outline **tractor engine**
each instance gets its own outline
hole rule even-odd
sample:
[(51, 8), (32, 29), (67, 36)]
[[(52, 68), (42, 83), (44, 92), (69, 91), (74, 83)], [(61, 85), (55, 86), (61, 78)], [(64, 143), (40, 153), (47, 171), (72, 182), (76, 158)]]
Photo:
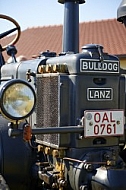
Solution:
[[(125, 128), (126, 124), (126, 70), (121, 68), (119, 59), (115, 56), (105, 52), (103, 46), (98, 44), (88, 44), (83, 46), (81, 52), (79, 52), (79, 4), (85, 3), (85, 0), (58, 0), (58, 2), (64, 4), (64, 11), (63, 42), (63, 51), (57, 56), (55, 52), (45, 51), (35, 59), (17, 62), (15, 56), (16, 50), (13, 44), (18, 40), (20, 32), (20, 27), (16, 21), (8, 17), (0, 15), (0, 17), (9, 20), (15, 24), (16, 28), (10, 30), (0, 35), (0, 39), (18, 29), (18, 35), (11, 45), (4, 47), (0, 46), (0, 143), (0, 170), (2, 182), (0, 182), (0, 189), (2, 189), (2, 185), (8, 189), (16, 190), (50, 190), (126, 190), (126, 151), (125, 147), (126, 137), (126, 132)], [(123, 0), (118, 11), (118, 20), (125, 24), (126, 12), (124, 15), (124, 9), (126, 4), (126, 0)], [(5, 48), (12, 59), (12, 63), (5, 64), (2, 52)]]
[(98, 45), (94, 45), (87, 45), (82, 48), (82, 53), (74, 54), (68, 54), (59, 57), (48, 59), (45, 66), (39, 66), (39, 73), (36, 77), (36, 83), (37, 89), (36, 94), (37, 98), (36, 111), (36, 129), (44, 129), (44, 134), (37, 134), (36, 139), (40, 146), (40, 151), (44, 152), (46, 159), (45, 163), (40, 161), (39, 170), (39, 176), (44, 182), (45, 186), (51, 184), (53, 188), (62, 188), (79, 190), (82, 189), (110, 189), (123, 189), (125, 185), (124, 180), (119, 180), (118, 177), (120, 172), (123, 168), (123, 173), (121, 179), (126, 175), (125, 165), (119, 154), (125, 143), (124, 127), (125, 121), (125, 78), (121, 73), (121, 71), (118, 58), (103, 52), (103, 47)]

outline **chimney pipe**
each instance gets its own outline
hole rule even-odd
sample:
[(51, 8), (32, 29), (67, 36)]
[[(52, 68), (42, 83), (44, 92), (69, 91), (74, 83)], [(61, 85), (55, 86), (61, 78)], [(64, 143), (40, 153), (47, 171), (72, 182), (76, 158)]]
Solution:
[(63, 34), (62, 51), (65, 52), (71, 52), (78, 53), (79, 51), (79, 4), (85, 3), (85, 0), (58, 0), (58, 2), (64, 4), (64, 17)]

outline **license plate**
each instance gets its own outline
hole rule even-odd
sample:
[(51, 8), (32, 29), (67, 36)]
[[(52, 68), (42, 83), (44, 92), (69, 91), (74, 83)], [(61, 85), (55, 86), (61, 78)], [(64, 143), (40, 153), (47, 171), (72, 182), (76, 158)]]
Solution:
[(90, 110), (92, 111), (85, 111), (84, 114), (84, 136), (87, 137), (104, 136), (120, 136), (124, 134), (124, 111), (122, 110), (106, 110), (108, 111), (104, 110), (105, 111), (98, 110), (94, 111)]

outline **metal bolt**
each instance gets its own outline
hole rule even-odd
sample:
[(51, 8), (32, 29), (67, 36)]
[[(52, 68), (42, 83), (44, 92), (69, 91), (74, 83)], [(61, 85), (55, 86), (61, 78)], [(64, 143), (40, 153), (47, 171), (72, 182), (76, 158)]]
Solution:
[(59, 180), (59, 183), (60, 187), (67, 187), (67, 181), (63, 180)]
[(93, 124), (93, 122), (89, 122), (89, 125), (92, 126)]
[(53, 189), (58, 188), (58, 184), (57, 183), (53, 183), (52, 186)]
[(79, 189), (82, 190), (88, 190), (88, 189), (87, 185), (82, 185), (82, 187), (81, 185)]
[(93, 165), (91, 164), (86, 164), (88, 163), (84, 164), (84, 168), (88, 171), (92, 171), (93, 169)]
[(50, 147), (46, 147), (45, 150), (45, 154), (49, 154), (48, 155), (52, 152), (51, 151)]
[(115, 122), (117, 123), (118, 126), (120, 123), (120, 121)]
[(53, 150), (53, 156), (55, 157), (59, 157), (59, 151), (57, 150)]

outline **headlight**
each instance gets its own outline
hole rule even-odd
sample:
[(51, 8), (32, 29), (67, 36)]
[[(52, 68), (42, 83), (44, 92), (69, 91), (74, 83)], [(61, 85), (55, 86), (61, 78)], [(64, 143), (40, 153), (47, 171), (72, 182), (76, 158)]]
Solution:
[(31, 115), (34, 109), (36, 100), (35, 92), (34, 91), (30, 84), (23, 80), (18, 79), (14, 79), (3, 83), (0, 87), (0, 105), (1, 113), (7, 118), (11, 120), (16, 121), (22, 120), (26, 118)]

